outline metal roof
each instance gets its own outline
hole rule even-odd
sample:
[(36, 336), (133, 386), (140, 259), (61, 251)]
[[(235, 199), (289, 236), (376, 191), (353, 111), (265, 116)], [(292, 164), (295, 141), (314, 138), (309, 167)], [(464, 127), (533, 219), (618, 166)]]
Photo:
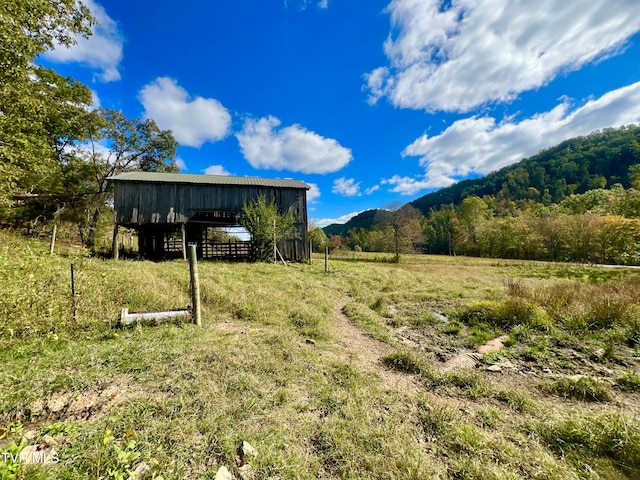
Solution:
[(149, 182), (172, 183), (183, 183), (234, 186), (253, 186), (283, 188), (304, 189), (310, 189), (311, 187), (305, 183), (299, 180), (252, 177), (228, 176), (218, 175), (194, 174), (154, 172), (128, 172), (116, 176), (108, 177), (107, 180), (115, 181)]

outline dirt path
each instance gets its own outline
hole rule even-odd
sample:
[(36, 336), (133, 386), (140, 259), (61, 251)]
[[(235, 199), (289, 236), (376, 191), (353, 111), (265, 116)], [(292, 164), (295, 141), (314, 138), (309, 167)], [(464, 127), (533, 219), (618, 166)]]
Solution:
[(334, 315), (336, 327), (336, 332), (338, 339), (336, 343), (345, 350), (337, 355), (343, 359), (350, 362), (360, 370), (376, 374), (381, 380), (382, 385), (387, 388), (414, 394), (420, 390), (419, 386), (410, 375), (403, 374), (386, 368), (382, 363), (382, 357), (394, 351), (392, 347), (369, 336), (350, 321), (343, 311), (344, 307), (348, 302), (349, 298), (344, 298), (335, 306)]

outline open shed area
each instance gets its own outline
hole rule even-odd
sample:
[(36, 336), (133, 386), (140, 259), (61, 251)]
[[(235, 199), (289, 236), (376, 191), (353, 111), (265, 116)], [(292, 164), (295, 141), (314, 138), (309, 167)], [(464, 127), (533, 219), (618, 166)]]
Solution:
[[(136, 230), (140, 255), (145, 258), (160, 259), (186, 255), (187, 244), (196, 244), (199, 258), (218, 258), (242, 260), (252, 260), (252, 242), (234, 242), (227, 244), (219, 244), (209, 240), (210, 228), (239, 227), (243, 204), (255, 201), (261, 195), (274, 202), (282, 213), (292, 211), (297, 220), (295, 225), (299, 238), (282, 240), (277, 246), (285, 260), (298, 261), (309, 258), (307, 205), (306, 192), (310, 187), (300, 180), (191, 174), (144, 172), (131, 172), (108, 178), (114, 185), (115, 230), (120, 226)], [(117, 247), (113, 254), (117, 257)]]

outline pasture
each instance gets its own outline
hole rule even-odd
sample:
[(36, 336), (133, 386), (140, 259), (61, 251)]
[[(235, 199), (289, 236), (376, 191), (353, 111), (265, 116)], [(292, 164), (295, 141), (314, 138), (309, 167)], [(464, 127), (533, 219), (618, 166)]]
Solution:
[[(332, 259), (326, 275), (321, 257), (308, 264), (258, 264), (199, 262), (204, 326), (187, 323), (117, 329), (116, 321), (123, 306), (131, 312), (179, 309), (189, 305), (189, 268), (184, 260), (161, 263), (105, 260), (71, 249), (49, 257), (48, 245), (0, 231), (0, 479), (133, 478), (194, 479), (213, 479), (222, 465), (241, 479), (237, 449), (246, 440), (258, 451), (249, 474), (256, 479), (517, 479), (640, 478), (640, 271), (518, 261), (430, 256), (403, 256), (398, 264), (383, 255), (360, 253)], [(58, 461), (32, 466), (4, 460), (1, 454), (35, 444), (54, 445)], [(505, 347), (476, 358), (470, 368), (442, 369), (447, 361), (501, 336)], [(72, 303), (69, 268), (73, 262), (76, 295)]]

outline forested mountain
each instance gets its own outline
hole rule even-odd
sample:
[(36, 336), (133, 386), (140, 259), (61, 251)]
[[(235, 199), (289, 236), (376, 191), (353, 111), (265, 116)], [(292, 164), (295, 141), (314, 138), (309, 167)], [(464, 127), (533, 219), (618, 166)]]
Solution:
[(351, 218), (350, 220), (343, 224), (331, 224), (323, 228), (326, 235), (336, 235), (345, 236), (350, 229), (369, 229), (373, 226), (377, 209), (370, 209), (372, 210), (367, 210)]
[[(640, 126), (633, 125), (593, 132), (587, 136), (573, 138), (560, 143), (516, 164), (505, 167), (482, 178), (461, 181), (451, 186), (428, 194), (409, 203), (427, 216), (432, 208), (437, 209), (442, 205), (458, 205), (468, 196), (492, 196), (499, 200), (519, 201), (530, 200), (547, 205), (560, 202), (572, 194), (583, 193), (592, 189), (607, 188), (618, 183), (627, 188), (631, 186), (632, 176), (640, 173), (628, 171), (630, 167), (640, 163)], [(372, 209), (357, 215), (344, 224), (331, 224), (323, 229), (327, 235), (345, 235), (352, 229), (370, 229), (374, 224), (376, 210)]]
[(533, 200), (547, 205), (560, 202), (569, 195), (597, 188), (606, 188), (620, 182), (627, 189), (630, 185), (629, 167), (640, 163), (640, 126), (633, 125), (597, 131), (583, 137), (577, 137), (560, 143), (516, 164), (503, 168), (484, 177), (471, 180), (465, 180), (414, 200), (411, 204), (427, 216), (431, 209), (448, 204), (458, 205), (465, 197), (475, 195), (481, 197), (488, 195), (494, 196), (498, 199), (521, 200)]

